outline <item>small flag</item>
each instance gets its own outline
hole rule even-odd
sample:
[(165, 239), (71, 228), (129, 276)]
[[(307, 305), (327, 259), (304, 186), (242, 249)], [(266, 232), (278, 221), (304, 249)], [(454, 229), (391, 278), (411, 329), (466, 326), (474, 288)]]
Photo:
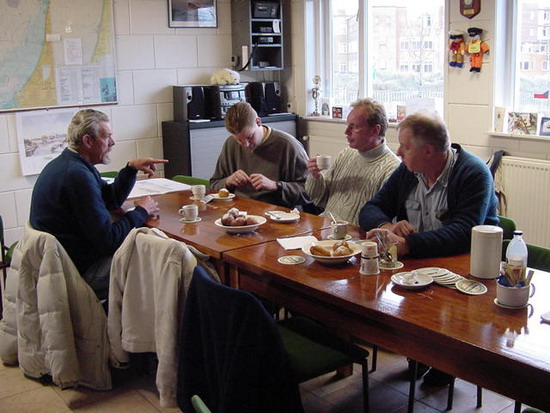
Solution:
[(537, 93), (534, 94), (534, 98), (539, 99), (549, 99), (549, 90), (547, 90), (547, 91), (541, 94), (537, 94)]

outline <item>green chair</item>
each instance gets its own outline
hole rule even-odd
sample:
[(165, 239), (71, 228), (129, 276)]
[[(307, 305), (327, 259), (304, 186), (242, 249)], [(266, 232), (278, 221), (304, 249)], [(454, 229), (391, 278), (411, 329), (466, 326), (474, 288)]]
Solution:
[(196, 413), (211, 413), (211, 411), (202, 400), (198, 395), (194, 395), (191, 399), (192, 404), (194, 409)]
[(181, 349), (178, 380), (178, 405), (184, 411), (189, 411), (193, 395), (200, 394), (206, 404), (214, 411), (249, 413), (264, 412), (300, 412), (301, 408), (297, 384), (355, 363), (362, 364), (364, 411), (368, 413), (368, 351), (352, 344), (315, 322), (304, 317), (294, 317), (278, 322), (267, 312), (259, 300), (249, 292), (232, 288), (212, 281), (203, 268), (197, 265), (188, 292), (182, 330)]
[(176, 175), (171, 179), (179, 182), (184, 183), (188, 185), (204, 185), (208, 189), (210, 186), (209, 180), (204, 179), (196, 177), (181, 175)]
[(498, 216), (499, 220), (499, 222), (498, 226), (500, 226), (503, 230), (503, 238), (504, 240), (508, 240), (513, 238), (513, 234), (516, 229), (516, 225), (513, 219), (506, 217), (502, 216)]
[(100, 175), (101, 177), (108, 178), (116, 178), (118, 175), (118, 171), (109, 171), (105, 172), (101, 172)]
[(543, 411), (535, 408), (528, 407), (521, 412), (524, 413), (544, 413)]
[[(527, 246), (528, 254), (527, 265), (532, 268), (544, 271), (550, 272), (550, 249), (539, 246), (532, 244), (526, 244)], [(506, 250), (510, 240), (503, 240), (503, 260), (505, 260), (505, 256)]]

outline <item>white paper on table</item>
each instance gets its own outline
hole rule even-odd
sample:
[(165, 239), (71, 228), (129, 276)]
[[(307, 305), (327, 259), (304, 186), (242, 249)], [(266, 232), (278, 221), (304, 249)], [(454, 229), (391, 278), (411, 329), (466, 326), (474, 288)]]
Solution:
[(190, 190), (191, 186), (183, 183), (164, 178), (151, 178), (153, 179), (137, 180), (128, 198), (129, 199), (145, 196), (156, 195), (186, 190)]
[(302, 247), (310, 244), (319, 240), (313, 236), (301, 236), (303, 237), (282, 238), (278, 238), (277, 241), (285, 250), (301, 249)]

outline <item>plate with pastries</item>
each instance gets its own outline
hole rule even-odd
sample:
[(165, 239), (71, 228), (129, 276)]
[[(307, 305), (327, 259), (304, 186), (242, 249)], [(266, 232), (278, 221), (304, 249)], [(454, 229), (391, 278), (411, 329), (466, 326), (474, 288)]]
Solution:
[(302, 251), (317, 261), (324, 264), (340, 264), (346, 262), (352, 257), (361, 253), (361, 246), (356, 243), (343, 240), (324, 240), (322, 241), (317, 241), (303, 247)]
[(256, 215), (248, 215), (236, 208), (232, 208), (220, 218), (215, 221), (215, 225), (224, 229), (229, 233), (243, 233), (255, 231), (260, 226), (267, 222), (267, 218)]
[(224, 202), (228, 202), (232, 200), (235, 196), (235, 194), (229, 192), (226, 188), (221, 188), (217, 193), (209, 194), (211, 195), (213, 200), (215, 201)]

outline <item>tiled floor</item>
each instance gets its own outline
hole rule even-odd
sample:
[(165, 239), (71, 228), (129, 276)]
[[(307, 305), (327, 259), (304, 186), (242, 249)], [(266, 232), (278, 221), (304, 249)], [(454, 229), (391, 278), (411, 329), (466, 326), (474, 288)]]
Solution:
[[(76, 412), (121, 412), (144, 413), (152, 412), (180, 413), (179, 409), (161, 409), (154, 382), (154, 375), (138, 376), (124, 380), (110, 392), (96, 392), (83, 389), (62, 391), (55, 386), (44, 386), (37, 382), (25, 378), (19, 368), (5, 367), (0, 364), (0, 412), (30, 413), (35, 412), (45, 413)], [(353, 413), (362, 411), (362, 391), (360, 366), (356, 365), (352, 376), (339, 380), (333, 380), (333, 374), (326, 375), (302, 384), (301, 391), (304, 408), (307, 413)], [(407, 363), (404, 357), (380, 350), (377, 371), (370, 374), (371, 413), (404, 413), (407, 409), (408, 382), (406, 376)], [(477, 412), (490, 413), (513, 413), (513, 401), (487, 390), (483, 390), (483, 407), (476, 410), (476, 386), (461, 380), (456, 380), (453, 413)], [(415, 413), (433, 413), (445, 411), (447, 399), (447, 388), (427, 388), (420, 379), (417, 383)]]

